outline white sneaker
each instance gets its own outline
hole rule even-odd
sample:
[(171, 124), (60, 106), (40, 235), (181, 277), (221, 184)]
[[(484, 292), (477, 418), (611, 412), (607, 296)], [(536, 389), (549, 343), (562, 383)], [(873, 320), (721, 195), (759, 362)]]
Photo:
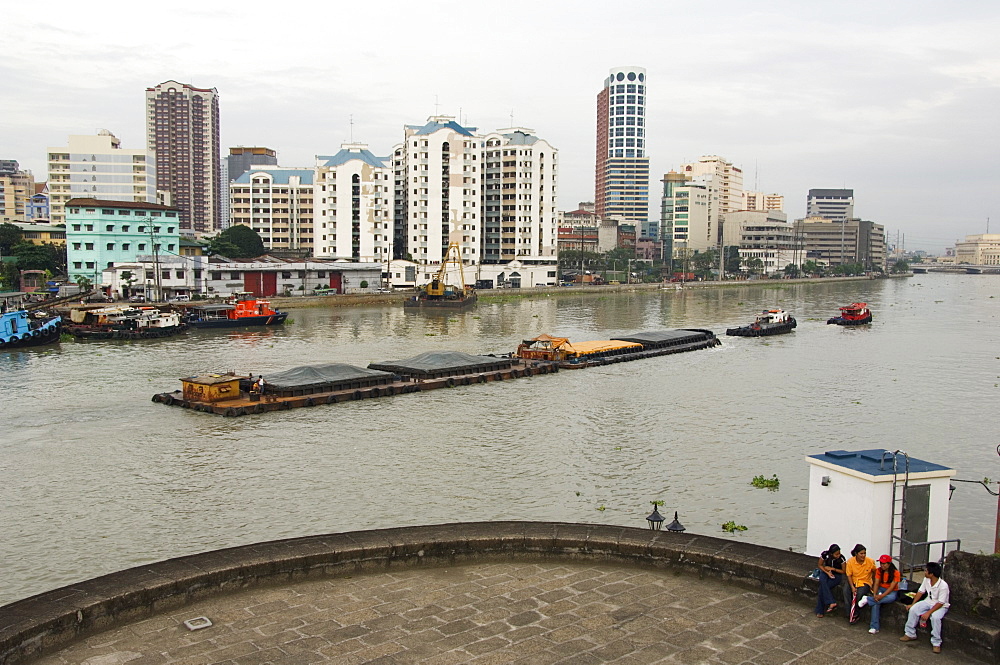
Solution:
[(864, 596), (858, 603), (858, 607), (863, 607), (867, 604), (868, 600), (868, 596)]
[(872, 628), (867, 631), (871, 634), (877, 634), (879, 633), (879, 629)]

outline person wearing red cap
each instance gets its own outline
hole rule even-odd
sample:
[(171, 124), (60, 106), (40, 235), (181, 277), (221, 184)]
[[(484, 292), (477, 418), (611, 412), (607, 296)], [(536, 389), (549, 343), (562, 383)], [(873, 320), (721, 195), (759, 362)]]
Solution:
[(884, 554), (879, 557), (879, 565), (875, 572), (875, 594), (867, 595), (859, 601), (858, 606), (871, 605), (871, 613), (869, 634), (878, 634), (880, 627), (880, 605), (896, 602), (900, 578), (900, 573), (893, 563), (891, 556)]

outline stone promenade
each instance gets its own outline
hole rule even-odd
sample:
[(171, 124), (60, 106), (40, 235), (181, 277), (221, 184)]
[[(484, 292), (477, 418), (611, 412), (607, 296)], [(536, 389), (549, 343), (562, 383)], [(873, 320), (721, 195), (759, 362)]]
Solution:
[[(406, 664), (498, 663), (585, 665), (591, 663), (638, 664), (642, 663), (782, 665), (974, 663), (969, 657), (948, 649), (946, 619), (944, 653), (933, 655), (926, 635), (910, 645), (899, 642), (899, 629), (886, 628), (880, 635), (869, 635), (866, 624), (849, 626), (840, 615), (817, 619), (807, 606), (776, 594), (754, 592), (714, 579), (703, 579), (671, 571), (640, 570), (603, 564), (499, 562), (444, 568), (424, 567), (255, 588), (247, 591), (213, 595), (181, 609), (99, 633), (33, 662), (45, 664), (131, 665), (244, 665), (330, 663)], [(214, 623), (210, 628), (189, 632), (182, 621), (205, 615)]]

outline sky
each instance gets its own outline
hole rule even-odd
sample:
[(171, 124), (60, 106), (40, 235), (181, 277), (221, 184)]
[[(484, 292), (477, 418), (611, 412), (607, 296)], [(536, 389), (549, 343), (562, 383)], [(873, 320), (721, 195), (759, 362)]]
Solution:
[[(789, 218), (803, 217), (809, 188), (853, 188), (856, 216), (883, 224), (890, 242), (902, 241), (906, 249), (938, 253), (968, 234), (1000, 231), (1000, 20), (997, 0), (955, 0), (947, 5), (924, 0), (821, 3), (718, 0), (711, 3), (550, 1), (301, 3), (173, 1), (168, 3), (50, 1), (40, 9), (21, 2), (3, 9), (4, 58), (0, 60), (0, 159), (16, 159), (43, 181), (47, 148), (66, 145), (68, 135), (110, 130), (131, 150), (145, 146), (144, 89), (170, 79), (219, 91), (222, 147), (263, 145), (277, 150), (281, 166), (312, 166), (315, 154), (332, 154), (352, 138), (384, 156), (402, 139), (404, 124), (423, 124), (430, 115), (448, 114), (483, 132), (514, 126), (530, 128), (560, 151), (559, 209), (570, 210), (594, 198), (596, 98), (611, 67), (640, 66), (647, 70), (647, 142), (651, 165), (651, 214), (658, 216), (661, 175), (703, 155), (720, 155), (745, 171), (745, 188), (784, 194)], [(157, 6), (176, 10), (170, 17), (156, 14)]]

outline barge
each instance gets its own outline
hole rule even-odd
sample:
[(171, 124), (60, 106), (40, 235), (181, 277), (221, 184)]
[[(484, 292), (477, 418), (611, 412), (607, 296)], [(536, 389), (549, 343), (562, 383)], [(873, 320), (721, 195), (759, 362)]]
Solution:
[[(472, 355), (455, 351), (427, 352), (410, 358), (372, 363), (363, 368), (345, 364), (330, 364), (299, 367), (269, 375), (262, 381), (250, 375), (239, 375), (234, 371), (204, 374), (181, 378), (182, 390), (153, 395), (153, 402), (231, 417), (365, 399), (529, 377), (557, 372), (562, 368), (582, 368), (712, 347), (721, 343), (710, 330), (690, 329), (639, 333), (620, 340), (580, 343), (570, 350), (566, 339), (544, 336), (522, 343), (518, 353), (502, 355)], [(546, 358), (542, 355), (545, 348), (553, 348), (566, 356)], [(526, 343), (531, 341), (523, 356), (519, 354)], [(567, 343), (548, 344), (553, 340)]]
[(70, 323), (65, 326), (66, 332), (81, 340), (136, 339), (151, 339), (172, 336), (186, 331), (188, 327), (177, 312), (165, 312), (155, 307), (140, 307), (117, 306), (92, 309), (70, 309)]
[(32, 312), (25, 305), (25, 299), (28, 294), (23, 292), (0, 293), (0, 349), (9, 349), (44, 345), (58, 342), (60, 338), (61, 316), (47, 316), (40, 312)]

